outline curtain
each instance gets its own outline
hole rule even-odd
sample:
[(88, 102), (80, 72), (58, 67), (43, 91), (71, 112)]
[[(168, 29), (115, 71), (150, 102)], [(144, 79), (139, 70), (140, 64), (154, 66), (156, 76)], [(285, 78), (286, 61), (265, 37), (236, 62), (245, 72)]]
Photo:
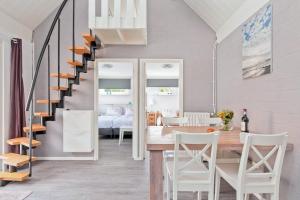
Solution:
[[(11, 58), (10, 81), (10, 115), (9, 138), (23, 137), (23, 128), (26, 124), (25, 109), (24, 88), (22, 74), (22, 39), (11, 39)], [(10, 152), (19, 153), (19, 147), (17, 146), (10, 146)]]

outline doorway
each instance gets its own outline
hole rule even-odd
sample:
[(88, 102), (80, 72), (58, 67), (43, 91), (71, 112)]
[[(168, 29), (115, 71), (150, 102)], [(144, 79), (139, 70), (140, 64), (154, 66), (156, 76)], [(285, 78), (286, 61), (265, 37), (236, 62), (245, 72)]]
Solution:
[(183, 59), (141, 59), (140, 62), (140, 123), (139, 127), (140, 137), (140, 143), (141, 145), (139, 150), (140, 156), (143, 160), (145, 153), (145, 139), (147, 131), (147, 126), (162, 126), (162, 117), (176, 117), (183, 116)]
[(138, 141), (138, 84), (138, 59), (97, 59), (95, 63), (95, 131), (95, 155), (95, 159), (99, 159), (99, 139), (103, 145), (106, 142), (116, 146), (116, 150), (119, 146), (128, 144), (132, 145), (132, 156), (134, 160), (138, 160), (138, 150), (139, 146)]

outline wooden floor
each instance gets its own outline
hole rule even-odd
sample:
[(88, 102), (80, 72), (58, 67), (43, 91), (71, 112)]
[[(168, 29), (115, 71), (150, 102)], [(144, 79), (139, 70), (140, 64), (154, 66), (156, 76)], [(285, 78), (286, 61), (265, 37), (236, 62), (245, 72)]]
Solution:
[[(100, 151), (101, 159), (98, 161), (37, 161), (34, 166), (34, 175), (30, 180), (24, 183), (12, 183), (0, 189), (1, 190), (30, 191), (34, 192), (25, 200), (148, 200), (148, 187), (149, 183), (148, 172), (148, 158), (144, 161), (133, 161), (131, 157), (131, 140), (125, 140), (120, 147), (118, 144), (118, 139), (113, 140), (100, 140)], [(179, 193), (179, 200), (193, 200), (193, 194), (189, 193)], [(221, 195), (221, 200), (235, 200), (233, 192), (232, 194)], [(208, 196), (204, 194), (204, 199)]]

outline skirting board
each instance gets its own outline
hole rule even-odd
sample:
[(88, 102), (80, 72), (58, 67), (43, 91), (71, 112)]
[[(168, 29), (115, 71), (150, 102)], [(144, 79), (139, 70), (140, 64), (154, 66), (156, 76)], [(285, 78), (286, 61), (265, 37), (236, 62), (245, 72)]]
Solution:
[(94, 157), (37, 157), (37, 160), (52, 161), (82, 161), (95, 160)]

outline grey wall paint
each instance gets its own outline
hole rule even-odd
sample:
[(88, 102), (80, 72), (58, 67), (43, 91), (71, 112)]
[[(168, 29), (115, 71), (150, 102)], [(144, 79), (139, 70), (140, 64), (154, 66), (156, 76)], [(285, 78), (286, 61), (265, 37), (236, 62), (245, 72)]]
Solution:
[(254, 132), (267, 133), (277, 133), (289, 131), (289, 141), (295, 145), (294, 151), (287, 153), (284, 163), (280, 199), (291, 200), (296, 200), (300, 199), (299, 183), (300, 177), (300, 162), (298, 158), (300, 154), (300, 142), (299, 135), (300, 125), (299, 121), (300, 103), (300, 70), (299, 66), (300, 60), (300, 26), (296, 19), (300, 18), (300, 0), (274, 0), (274, 21), (273, 58), (274, 62), (272, 74), (253, 79), (245, 80), (242, 79), (241, 65), (242, 59), (242, 28), (240, 27), (220, 44), (218, 48), (218, 109), (228, 108), (233, 109), (236, 115), (234, 122), (239, 126), (242, 108), (248, 108), (250, 121), (250, 130)]
[[(187, 111), (212, 111), (212, 51), (215, 40), (215, 32), (202, 20), (181, 0), (148, 0), (148, 46), (108, 46), (97, 53), (97, 56), (103, 58), (172, 58), (184, 59), (184, 109)], [(47, 123), (47, 135), (38, 137), (43, 141), (43, 147), (36, 151), (38, 156), (81, 156), (84, 154), (76, 154), (62, 153), (62, 113), (61, 109), (57, 114), (57, 121)], [(74, 86), (77, 90), (72, 97), (66, 97), (66, 108), (77, 109), (93, 109), (93, 71), (89, 71), (89, 73), (83, 76), (88, 79), (79, 86)], [(67, 5), (61, 18), (62, 26), (62, 51), (61, 55), (62, 61), (62, 71), (67, 72), (73, 72), (65, 63), (66, 59), (71, 58), (71, 54), (64, 49), (71, 46), (71, 6)], [(88, 1), (77, 1), (77, 20), (76, 24), (77, 28), (76, 40), (78, 44), (83, 44), (79, 33), (88, 31)], [(53, 18), (54, 13), (47, 19), (35, 30), (34, 39), (36, 47), (35, 52), (40, 52), (41, 47)], [(36, 96), (39, 98), (47, 98), (46, 83), (46, 63), (43, 62), (37, 88)], [(53, 60), (51, 66), (57, 66), (56, 56), (56, 31), (51, 40), (51, 53)], [(40, 109), (46, 109), (46, 107), (36, 106)], [(55, 85), (55, 81), (51, 84)]]

